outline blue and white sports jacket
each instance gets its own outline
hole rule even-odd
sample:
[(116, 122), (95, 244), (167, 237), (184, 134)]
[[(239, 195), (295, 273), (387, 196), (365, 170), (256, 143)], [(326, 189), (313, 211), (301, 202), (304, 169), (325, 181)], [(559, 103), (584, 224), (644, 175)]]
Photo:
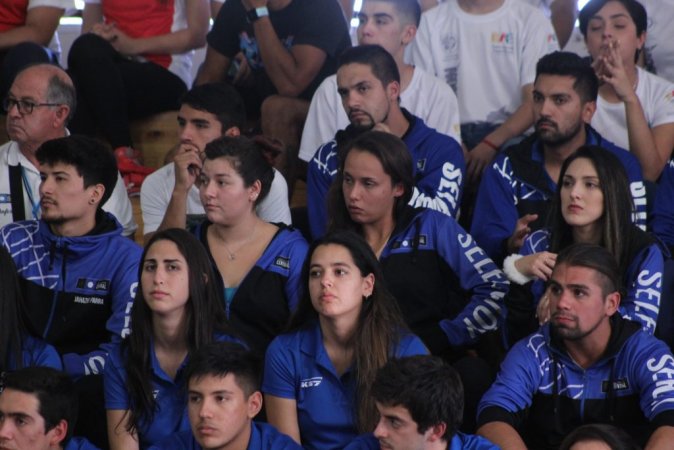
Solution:
[(398, 302), (409, 327), (436, 355), (449, 345), (456, 347), (474, 343), (483, 333), (499, 328), (502, 322), (502, 306), (509, 284), (505, 276), (473, 239), (453, 218), (433, 210), (407, 207), (403, 217), (399, 218), (391, 237), (382, 252), (380, 258), (387, 286)]
[(478, 408), (478, 427), (490, 422), (505, 422), (514, 427), (520, 434), (529, 448), (538, 450), (557, 449), (563, 438), (576, 427), (590, 423), (611, 423), (625, 430), (643, 445), (655, 428), (665, 425), (674, 427), (674, 358), (666, 344), (641, 330), (640, 324), (623, 319), (616, 313), (611, 319), (612, 332), (606, 349), (601, 359), (587, 369), (579, 367), (565, 351), (563, 341), (552, 332), (548, 323), (536, 333), (518, 342), (507, 355), (495, 382), (483, 397)]
[(65, 371), (74, 376), (102, 373), (108, 351), (113, 343), (118, 342), (130, 332), (130, 312), (138, 282), (138, 270), (142, 249), (131, 240), (122, 235), (122, 227), (112, 215), (99, 211), (96, 217), (96, 226), (88, 235), (76, 237), (55, 236), (46, 222), (39, 220), (15, 222), (0, 228), (0, 244), (8, 249), (18, 269), (27, 314), (24, 319), (29, 332), (54, 346), (62, 357)]
[[(409, 204), (415, 207), (423, 207), (437, 210), (449, 216), (455, 217), (459, 208), (465, 170), (465, 162), (460, 144), (452, 138), (428, 127), (422, 120), (403, 109), (403, 113), (410, 125), (407, 131), (402, 137), (411, 154), (414, 166), (415, 189)], [(327, 221), (327, 196), (329, 188), (339, 169), (339, 148), (360, 133), (350, 126), (338, 132), (335, 139), (321, 146), (309, 163), (307, 177), (307, 196), (308, 216), (312, 237), (315, 239), (325, 234)]]
[[(506, 256), (506, 243), (514, 230), (518, 219), (528, 213), (538, 214), (538, 219), (529, 225), (532, 230), (540, 229), (545, 225), (554, 194), (557, 189), (557, 180), (552, 180), (544, 169), (543, 151), (535, 134), (517, 144), (508, 148), (496, 157), (492, 165), (484, 171), (478, 192), (471, 228), (471, 233), (488, 255), (500, 265)], [(623, 165), (627, 174), (635, 208), (634, 222), (644, 230), (646, 223), (646, 195), (640, 163), (634, 155), (606, 140), (590, 126), (586, 125), (586, 145), (599, 145), (614, 154)]]
[(674, 159), (668, 162), (663, 171), (657, 186), (657, 190), (652, 212), (651, 228), (654, 234), (660, 238), (670, 249), (674, 249)]

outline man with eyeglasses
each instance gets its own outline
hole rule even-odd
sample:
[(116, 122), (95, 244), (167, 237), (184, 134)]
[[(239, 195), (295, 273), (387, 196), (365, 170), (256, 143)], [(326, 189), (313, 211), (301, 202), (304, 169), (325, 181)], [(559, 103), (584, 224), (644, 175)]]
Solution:
[[(6, 113), (6, 128), (10, 141), (0, 147), (0, 226), (20, 220), (38, 219), (40, 214), (38, 187), (40, 183), (39, 165), (35, 156), (37, 149), (46, 141), (68, 135), (67, 124), (75, 108), (75, 92), (72, 81), (65, 71), (54, 65), (41, 64), (28, 67), (17, 75), (2, 105)], [(102, 208), (113, 214), (124, 228), (124, 235), (132, 236), (137, 226), (134, 221), (132, 207), (120, 176), (111, 197)]]

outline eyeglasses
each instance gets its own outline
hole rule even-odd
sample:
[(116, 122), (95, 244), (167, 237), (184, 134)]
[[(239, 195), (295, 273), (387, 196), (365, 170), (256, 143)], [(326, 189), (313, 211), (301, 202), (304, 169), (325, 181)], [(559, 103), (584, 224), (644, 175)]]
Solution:
[(56, 106), (62, 105), (59, 103), (35, 103), (30, 101), (22, 100), (15, 99), (15, 98), (8, 97), (3, 100), (3, 104), (2, 104), (4, 111), (9, 112), (12, 107), (16, 106), (20, 114), (24, 115), (28, 115), (32, 113), (35, 107)]

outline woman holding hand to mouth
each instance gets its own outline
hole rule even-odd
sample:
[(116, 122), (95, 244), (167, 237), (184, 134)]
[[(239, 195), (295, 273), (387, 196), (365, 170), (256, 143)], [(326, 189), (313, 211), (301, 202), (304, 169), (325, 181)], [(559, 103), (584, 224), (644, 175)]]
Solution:
[(545, 282), (551, 275), (557, 253), (572, 243), (590, 243), (600, 245), (608, 249), (615, 257), (623, 274), (623, 286), (626, 295), (622, 297), (619, 311), (621, 315), (641, 323), (644, 330), (653, 335), (658, 317), (664, 263), (663, 252), (655, 239), (632, 223), (633, 205), (626, 174), (622, 165), (614, 155), (598, 146), (583, 146), (573, 155), (566, 159), (562, 166), (558, 183), (559, 188), (554, 199), (548, 228), (534, 232), (525, 241), (519, 255), (510, 255), (504, 262), (504, 270), (513, 283), (506, 299), (507, 315), (507, 334), (511, 344), (534, 331), (540, 323), (546, 322), (549, 318), (549, 307), (545, 293)]
[(597, 109), (592, 119), (591, 125), (610, 141), (634, 153), (641, 163), (645, 180), (653, 182), (657, 181), (674, 148), (674, 98), (672, 94), (674, 87), (671, 83), (637, 66), (637, 61), (646, 41), (647, 15), (645, 8), (637, 0), (590, 0), (579, 13), (579, 27), (593, 61), (593, 67), (601, 83), (597, 103)]
[(300, 232), (281, 223), (268, 223), (258, 217), (256, 207), (269, 193), (274, 174), (273, 168), (266, 162), (257, 144), (244, 137), (229, 137), (225, 136), (206, 144), (204, 164), (196, 182), (207, 219), (195, 228), (194, 233), (207, 250), (215, 273), (215, 283), (218, 288), (231, 325), (257, 353), (263, 354), (271, 340), (281, 332), (295, 308), (301, 293), (300, 274), (308, 246)]
[(109, 441), (111, 450), (131, 450), (149, 447), (177, 431), (190, 430), (186, 411), (185, 380), (183, 370), (192, 352), (204, 345), (216, 341), (239, 341), (229, 333), (223, 308), (213, 281), (215, 277), (206, 253), (200, 244), (189, 232), (179, 229), (168, 229), (154, 234), (144, 249), (140, 266), (139, 283), (131, 312), (131, 334), (110, 351), (105, 367), (104, 382)]
[(383, 283), (383, 276), (375, 255), (365, 241), (353, 232), (340, 231), (328, 234), (312, 244), (302, 274), (307, 288), (289, 325), (291, 332), (277, 337), (270, 345), (267, 351), (262, 389), (265, 395), (267, 417), (270, 423), (306, 448), (313, 449), (341, 449), (360, 433), (371, 432), (376, 425), (378, 414), (370, 390), (376, 372), (390, 357), (401, 357), (428, 353), (422, 342), (407, 330), (395, 301)]

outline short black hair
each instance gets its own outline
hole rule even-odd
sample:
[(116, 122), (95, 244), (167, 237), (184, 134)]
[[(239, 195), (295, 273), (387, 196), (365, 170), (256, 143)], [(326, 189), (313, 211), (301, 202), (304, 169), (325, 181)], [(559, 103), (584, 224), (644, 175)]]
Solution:
[(38, 148), (36, 155), (38, 162), (42, 165), (52, 166), (59, 163), (75, 166), (78, 174), (83, 177), (84, 188), (101, 183), (104, 187), (105, 191), (98, 206), (101, 207), (111, 196), (117, 181), (118, 175), (116, 160), (109, 146), (96, 139), (81, 135), (73, 135), (46, 141)]
[(62, 442), (62, 445), (68, 442), (72, 435), (77, 420), (78, 408), (78, 398), (72, 381), (69, 375), (64, 372), (48, 367), (27, 367), (11, 372), (5, 372), (0, 384), (2, 391), (9, 389), (35, 395), (39, 402), (38, 412), (43, 418), (45, 422), (45, 433), (51, 430), (63, 420), (68, 424), (65, 438)]
[(602, 295), (605, 296), (614, 292), (620, 292), (621, 288), (621, 280), (620, 271), (616, 260), (612, 254), (605, 248), (599, 245), (584, 243), (575, 243), (565, 248), (559, 252), (556, 261), (555, 268), (563, 264), (569, 267), (583, 267), (591, 269), (597, 272), (598, 278), (602, 288)]
[(418, 0), (364, 0), (363, 3), (370, 2), (380, 2), (393, 4), (398, 16), (402, 19), (401, 22), (404, 26), (410, 24), (419, 27), (421, 16), (421, 7)]
[(194, 109), (214, 114), (221, 125), (222, 133), (233, 127), (243, 129), (246, 117), (244, 101), (235, 88), (228, 84), (224, 83), (209, 83), (194, 87), (185, 94), (180, 101), (181, 105), (187, 105)]
[(597, 441), (605, 443), (609, 446), (611, 450), (639, 450), (642, 448), (635, 443), (629, 434), (623, 430), (611, 424), (587, 424), (577, 428), (566, 436), (558, 450), (570, 450), (573, 445), (577, 443), (589, 441)]
[(229, 374), (234, 375), (237, 384), (243, 391), (246, 397), (260, 390), (261, 380), (261, 361), (259, 357), (239, 344), (231, 342), (215, 342), (202, 347), (190, 356), (190, 360), (185, 370), (185, 377), (188, 387), (191, 380), (198, 379), (204, 376), (224, 377)]
[(398, 68), (392, 55), (379, 45), (361, 45), (346, 49), (340, 56), (338, 62), (338, 68), (350, 64), (360, 64), (369, 66), (374, 76), (381, 82), (384, 87), (388, 86), (393, 81), (400, 83), (400, 74)]
[(581, 57), (574, 53), (570, 52), (555, 51), (540, 58), (536, 66), (536, 81), (540, 75), (548, 75), (567, 76), (571, 77), (575, 80), (573, 86), (574, 89), (584, 103), (591, 101), (596, 101), (599, 87), (599, 81), (588, 59)]
[(464, 398), (463, 386), (457, 371), (439, 357), (428, 355), (419, 355), (389, 360), (378, 372), (372, 387), (372, 394), (378, 403), (388, 406), (402, 406), (408, 410), (412, 418), (417, 424), (419, 434), (423, 433), (431, 427), (442, 423), (446, 423), (446, 430), (442, 438), (449, 443), (461, 424), (463, 416)]

